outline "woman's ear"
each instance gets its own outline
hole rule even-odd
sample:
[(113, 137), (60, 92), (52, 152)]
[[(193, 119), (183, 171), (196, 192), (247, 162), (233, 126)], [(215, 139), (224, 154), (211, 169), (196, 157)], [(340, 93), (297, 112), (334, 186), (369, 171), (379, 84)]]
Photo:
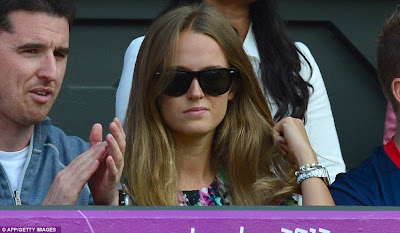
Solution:
[(236, 85), (231, 85), (233, 86), (229, 89), (228, 96), (228, 100), (231, 101), (234, 97), (236, 93), (236, 88), (237, 90)]
[(392, 82), (391, 87), (393, 96), (397, 103), (400, 104), (400, 76), (399, 78), (395, 78)]

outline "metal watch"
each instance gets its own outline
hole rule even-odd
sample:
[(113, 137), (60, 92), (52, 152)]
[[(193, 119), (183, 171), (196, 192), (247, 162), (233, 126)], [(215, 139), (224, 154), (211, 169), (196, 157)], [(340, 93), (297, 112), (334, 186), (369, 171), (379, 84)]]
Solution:
[(302, 181), (309, 178), (317, 177), (321, 178), (326, 185), (329, 186), (330, 182), (329, 181), (329, 175), (327, 169), (324, 167), (320, 167), (318, 168), (317, 168), (302, 170), (298, 172), (296, 172), (297, 178), (297, 183), (300, 187)]

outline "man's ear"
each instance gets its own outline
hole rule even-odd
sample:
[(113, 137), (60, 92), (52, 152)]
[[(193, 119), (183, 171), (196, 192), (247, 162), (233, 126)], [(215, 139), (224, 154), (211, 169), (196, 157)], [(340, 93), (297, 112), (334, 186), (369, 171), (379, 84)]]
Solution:
[(393, 96), (396, 101), (396, 102), (400, 104), (400, 77), (396, 78), (392, 81), (391, 87)]

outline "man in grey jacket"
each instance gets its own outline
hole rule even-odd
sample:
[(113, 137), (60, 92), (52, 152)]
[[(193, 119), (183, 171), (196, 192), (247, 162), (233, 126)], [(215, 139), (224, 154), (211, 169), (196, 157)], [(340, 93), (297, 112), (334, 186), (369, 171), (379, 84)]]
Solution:
[(118, 189), (123, 167), (123, 153), (125, 149), (125, 137), (120, 120), (114, 119), (110, 126), (110, 134), (102, 141), (102, 127), (98, 123), (93, 126), (90, 136), (90, 144), (77, 137), (66, 136), (62, 130), (53, 126), (47, 116), (59, 92), (65, 73), (69, 48), (69, 39), (70, 27), (75, 15), (75, 6), (73, 0), (2, 0), (0, 6), (0, 195), (0, 205), (76, 205), (98, 204), (105, 205), (118, 205)]

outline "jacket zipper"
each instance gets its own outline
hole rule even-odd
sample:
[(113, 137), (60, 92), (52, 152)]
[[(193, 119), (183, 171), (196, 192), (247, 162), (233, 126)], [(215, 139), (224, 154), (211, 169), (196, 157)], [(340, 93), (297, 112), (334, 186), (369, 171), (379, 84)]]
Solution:
[(19, 206), (17, 205), (21, 205), (21, 200), (19, 191), (18, 190), (14, 192), (14, 195), (15, 205)]
[(23, 182), (25, 177), (26, 171), (31, 159), (33, 151), (33, 145), (34, 131), (31, 136), (30, 142), (28, 150), (28, 154), (26, 160), (21, 174), (20, 181), (19, 185), (18, 190), (14, 191), (14, 197), (15, 205), (22, 205), (20, 194), (22, 187)]
[[(11, 184), (9, 180), (8, 176), (5, 170), (1, 164), (0, 162), (0, 169), (4, 175), (6, 180), (11, 194), (14, 198), (15, 205), (22, 205), (20, 196), (20, 192), (18, 190), (13, 192), (12, 187), (11, 189)], [(18, 199), (18, 203), (17, 201)]]

